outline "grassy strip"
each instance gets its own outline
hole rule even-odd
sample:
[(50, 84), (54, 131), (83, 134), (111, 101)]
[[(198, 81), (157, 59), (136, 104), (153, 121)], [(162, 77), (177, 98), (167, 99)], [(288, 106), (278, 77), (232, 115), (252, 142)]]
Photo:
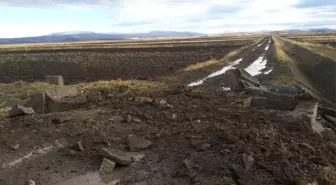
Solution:
[(221, 62), (215, 59), (210, 59), (210, 60), (203, 62), (198, 63), (190, 65), (185, 68), (180, 71), (182, 71), (186, 72), (200, 69), (206, 67), (219, 64)]
[(331, 46), (327, 46), (319, 44), (315, 44), (306, 42), (300, 42), (293, 40), (280, 37), (278, 37), (278, 38), (290, 43), (291, 43), (300, 47), (302, 47), (312, 52), (327, 58), (329, 58), (336, 62), (336, 48)]
[(30, 83), (22, 81), (18, 81), (10, 84), (6, 84), (0, 85), (0, 93), (9, 97), (13, 97), (26, 98), (30, 93), (34, 93), (43, 91), (55, 86), (47, 83), (42, 82), (38, 82)]
[(292, 62), (292, 61), (288, 55), (283, 51), (284, 45), (283, 41), (282, 41), (278, 38), (273, 36), (273, 40), (275, 41), (275, 56), (277, 60), (278, 61), (287, 63), (285, 62)]
[(123, 88), (127, 89), (143, 91), (144, 90), (154, 90), (163, 89), (167, 88), (167, 85), (165, 83), (152, 81), (138, 80), (111, 80), (107, 81), (96, 81), (92, 82), (84, 83), (78, 85), (87, 89), (98, 88), (117, 88), (121, 89)]

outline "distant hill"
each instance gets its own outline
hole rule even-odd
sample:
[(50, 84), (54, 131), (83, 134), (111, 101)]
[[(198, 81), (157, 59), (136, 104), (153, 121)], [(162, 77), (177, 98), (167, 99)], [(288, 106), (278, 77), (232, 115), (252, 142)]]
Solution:
[(52, 42), (61, 42), (78, 41), (82, 41), (105, 40), (118, 40), (136, 38), (148, 38), (169, 37), (186, 37), (199, 36), (203, 36), (204, 34), (193, 32), (188, 32), (166, 31), (154, 31), (146, 33), (125, 34), (121, 33), (112, 33), (114, 34), (105, 33), (85, 32), (81, 31), (77, 32), (68, 32), (54, 33), (47, 35), (34, 37), (12, 38), (0, 38), (0, 44), (6, 44), (29, 43)]

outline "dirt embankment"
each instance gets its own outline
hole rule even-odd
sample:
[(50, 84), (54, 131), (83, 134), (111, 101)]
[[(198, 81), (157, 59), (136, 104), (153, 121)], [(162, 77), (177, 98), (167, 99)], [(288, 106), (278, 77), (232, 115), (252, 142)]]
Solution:
[(336, 61), (331, 60), (331, 59), (312, 52), (304, 48), (280, 38), (279, 38), (282, 43), (283, 41), (283, 50), (292, 58), (296, 61), (296, 65), (302, 73), (308, 80), (316, 90), (318, 90), (321, 95), (325, 98), (335, 103), (336, 101)]

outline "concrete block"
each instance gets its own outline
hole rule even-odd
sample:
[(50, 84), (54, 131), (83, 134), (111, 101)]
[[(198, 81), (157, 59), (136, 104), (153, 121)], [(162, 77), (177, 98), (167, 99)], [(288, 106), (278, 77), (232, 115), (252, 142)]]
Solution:
[(316, 120), (316, 118), (318, 110), (318, 103), (314, 101), (300, 101), (295, 108), (294, 113), (297, 116), (299, 116), (303, 118), (303, 119), (307, 119), (309, 122), (314, 123)]
[(44, 92), (39, 92), (41, 93), (37, 93), (30, 96), (32, 97), (25, 103), (25, 106), (30, 107), (31, 107), (38, 113), (45, 113), (46, 97), (46, 93)]
[(79, 89), (77, 87), (73, 86), (61, 86), (53, 88), (52, 88), (46, 91), (45, 91), (47, 96), (53, 99), (59, 99), (67, 97), (72, 97), (77, 96), (81, 94)]
[(66, 98), (60, 99), (62, 98), (54, 99), (49, 96), (46, 96), (46, 104), (45, 111), (48, 112), (62, 112), (70, 110), (79, 108), (87, 102), (85, 97), (76, 97)]
[(49, 84), (54, 84), (62, 86), (64, 85), (64, 81), (62, 76), (56, 75), (47, 75), (45, 78), (46, 82), (51, 83)]
[(257, 108), (267, 109), (278, 110), (293, 111), (295, 108), (298, 102), (297, 100), (285, 99), (279, 100), (271, 99), (263, 97), (253, 97), (246, 99), (244, 102), (244, 107)]

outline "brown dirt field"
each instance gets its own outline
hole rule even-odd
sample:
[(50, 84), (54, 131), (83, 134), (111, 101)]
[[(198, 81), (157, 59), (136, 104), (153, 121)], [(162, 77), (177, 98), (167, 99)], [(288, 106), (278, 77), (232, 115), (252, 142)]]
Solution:
[[(187, 72), (180, 71), (188, 65), (206, 61), (211, 58), (220, 59), (237, 47), (227, 45), (215, 47), (207, 46), (165, 48), (139, 48), (95, 50), (80, 50), (16, 52), (2, 53), (0, 57), (7, 58), (0, 63), (0, 73), (4, 80), (13, 81), (17, 79), (34, 80), (44, 79), (46, 73), (63, 75), (69, 83), (117, 78), (128, 79), (143, 77), (153, 78), (158, 82), (174, 81), (178, 87), (168, 86), (164, 82), (161, 89), (155, 82), (143, 80), (145, 88), (135, 87), (135, 81), (120, 81), (116, 86), (115, 81), (93, 82), (82, 94), (88, 101), (77, 109), (58, 113), (36, 114), (11, 118), (0, 116), (0, 185), (21, 185), (32, 179), (36, 184), (57, 185), (336, 185), (336, 147), (332, 147), (331, 142), (336, 142), (336, 126), (328, 123), (319, 114), (316, 120), (329, 130), (328, 134), (321, 135), (312, 129), (312, 123), (306, 119), (300, 119), (300, 115), (288, 116), (288, 112), (244, 107), (246, 98), (257, 96), (267, 97), (280, 102), (285, 99), (296, 100), (302, 97), (291, 94), (269, 93), (261, 92), (257, 93), (246, 90), (239, 92), (216, 91), (222, 87), (223, 75), (211, 78), (199, 87), (185, 87), (189, 83), (195, 81), (220, 69), (237, 59), (242, 59), (239, 68), (245, 68), (262, 56), (268, 61), (260, 74), (255, 76), (264, 84), (283, 76), (293, 77), (286, 63), (276, 60), (274, 42), (269, 36), (259, 42), (243, 48), (227, 61), (222, 60), (218, 63)], [(145, 157), (127, 167), (116, 165), (114, 173), (100, 177), (98, 173), (102, 160), (99, 150), (106, 147), (128, 151), (125, 136), (132, 134), (153, 142), (153, 147), (137, 152)], [(143, 96), (157, 101), (151, 102), (141, 101), (138, 96)], [(83, 145), (84, 151), (74, 147), (79, 140)], [(324, 80), (324, 75), (320, 74), (315, 80)], [(66, 119), (61, 124), (54, 119)], [(273, 69), (268, 75), (263, 72)]]
[(30, 82), (38, 80), (39, 81), (44, 80), (44, 75), (62, 75), (65, 79), (66, 84), (78, 83), (87, 81), (119, 79), (139, 79), (154, 78), (158, 76), (166, 76), (171, 75), (189, 65), (206, 61), (210, 59), (219, 59), (240, 46), (225, 45), (209, 46), (172, 47), (166, 48), (161, 47), (153, 48), (138, 48), (86, 49), (67, 50), (57, 51), (37, 51), (37, 50), (26, 52), (18, 51), (7, 53), (0, 53), (0, 82), (7, 83), (22, 80)]

